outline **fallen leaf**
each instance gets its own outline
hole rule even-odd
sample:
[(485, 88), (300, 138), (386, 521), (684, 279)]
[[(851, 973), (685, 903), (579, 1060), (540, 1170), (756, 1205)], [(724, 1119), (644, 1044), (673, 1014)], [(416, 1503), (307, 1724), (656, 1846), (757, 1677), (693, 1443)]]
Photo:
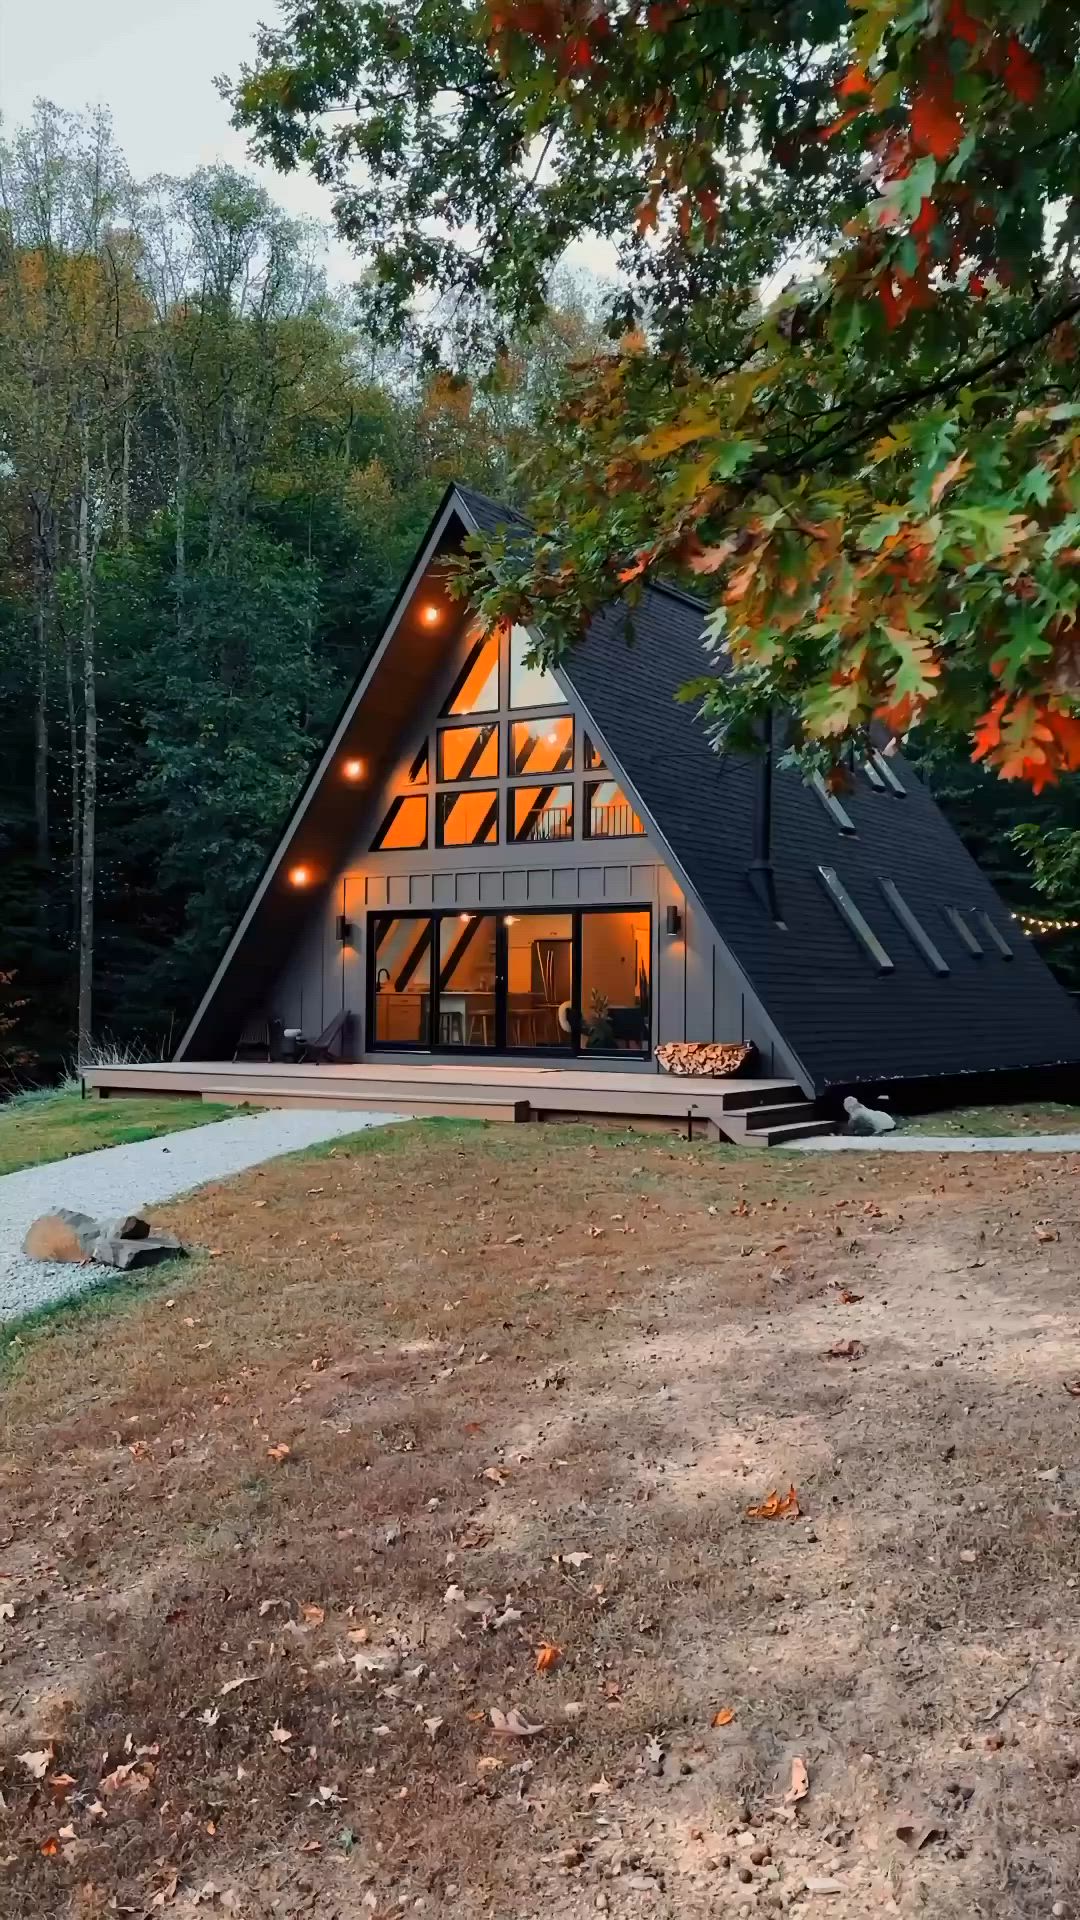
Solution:
[(246, 1685), (254, 1683), (254, 1676), (239, 1676), (221, 1685), (219, 1692), (222, 1697), (226, 1696)]
[(198, 1718), (201, 1723), (211, 1728), (217, 1724), (220, 1718), (220, 1709), (216, 1706), (209, 1706), (201, 1712)]
[(713, 1728), (722, 1728), (732, 1723), (736, 1717), (733, 1709), (728, 1707), (718, 1710), (714, 1715), (710, 1723)]
[(46, 1857), (54, 1857), (59, 1851), (59, 1843), (57, 1838), (50, 1837), (40, 1844), (39, 1850), (40, 1854)]
[(312, 1603), (302, 1604), (301, 1611), (304, 1622), (309, 1626), (313, 1627), (321, 1625), (325, 1619), (325, 1609), (321, 1606)]
[(313, 1854), (321, 1851), (322, 1843), (317, 1840), (307, 1840), (300, 1845), (299, 1851), (304, 1854)]
[(598, 1780), (588, 1786), (587, 1793), (590, 1798), (604, 1797), (610, 1794), (612, 1790), (610, 1783), (605, 1776), (601, 1775)]
[(1057, 1241), (1060, 1237), (1058, 1231), (1042, 1225), (1038, 1225), (1035, 1229), (1035, 1236), (1038, 1241), (1042, 1243), (1047, 1243)]
[(509, 1478), (508, 1471), (498, 1466), (490, 1466), (484, 1469), (480, 1477), (498, 1486), (502, 1486)]
[(54, 1757), (54, 1750), (51, 1745), (43, 1749), (23, 1752), (15, 1756), (34, 1779), (40, 1780), (44, 1778), (49, 1765)]
[(508, 1714), (497, 1708), (491, 1708), (489, 1716), (494, 1733), (504, 1737), (531, 1737), (542, 1730), (543, 1723), (529, 1723), (519, 1709), (514, 1706)]
[(444, 1723), (443, 1717), (439, 1716), (433, 1716), (424, 1720), (424, 1727), (430, 1738), (434, 1742), (440, 1729)]
[(828, 1349), (825, 1357), (832, 1359), (838, 1359), (855, 1360), (861, 1357), (864, 1351), (862, 1343), (858, 1339), (850, 1338), (846, 1340), (838, 1340)]
[(283, 1746), (289, 1743), (293, 1737), (292, 1732), (280, 1723), (276, 1722), (271, 1729), (271, 1738), (274, 1743)]
[(747, 1517), (767, 1519), (786, 1517), (799, 1517), (801, 1511), (794, 1485), (790, 1484), (787, 1492), (782, 1498), (774, 1488), (767, 1494), (762, 1502), (746, 1509)]
[(904, 1818), (896, 1826), (895, 1831), (898, 1838), (914, 1852), (919, 1852), (924, 1847), (934, 1841), (944, 1841), (947, 1836), (946, 1828), (933, 1821), (916, 1821), (912, 1819)]
[(545, 1641), (537, 1648), (535, 1659), (535, 1670), (539, 1673), (546, 1673), (554, 1670), (560, 1663), (563, 1657), (563, 1649), (556, 1644)]
[(580, 1570), (583, 1566), (591, 1561), (593, 1557), (589, 1552), (575, 1551), (560, 1556), (562, 1560), (576, 1570)]
[(281, 1463), (291, 1455), (291, 1447), (285, 1443), (279, 1443), (267, 1448), (267, 1456), (276, 1463)]
[(503, 1761), (495, 1756), (483, 1756), (477, 1760), (477, 1770), (481, 1772), (488, 1772), (500, 1769), (503, 1765)]
[(809, 1788), (808, 1774), (804, 1761), (798, 1756), (792, 1760), (790, 1785), (784, 1796), (785, 1804), (794, 1805), (805, 1797)]
[(48, 1776), (48, 1786), (56, 1798), (63, 1799), (77, 1784), (76, 1778), (68, 1773), (56, 1773)]
[(1063, 1384), (1066, 1392), (1072, 1396), (1080, 1398), (1080, 1378), (1072, 1381), (1065, 1381)]
[(839, 1299), (842, 1304), (857, 1304), (861, 1302), (865, 1296), (846, 1288), (840, 1290)]
[(0, 1621), (9, 1621), (14, 1620), (16, 1611), (16, 1606), (14, 1602), (0, 1602)]

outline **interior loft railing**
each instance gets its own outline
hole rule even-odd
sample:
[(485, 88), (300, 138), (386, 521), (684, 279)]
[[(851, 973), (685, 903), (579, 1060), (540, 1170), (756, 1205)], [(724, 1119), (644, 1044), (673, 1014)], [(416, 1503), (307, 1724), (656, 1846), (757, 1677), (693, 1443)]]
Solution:
[(629, 805), (603, 807), (593, 807), (590, 811), (589, 838), (622, 837), (642, 834), (644, 830), (640, 819)]
[(532, 841), (544, 841), (565, 840), (573, 837), (572, 806), (546, 807), (530, 817), (527, 832), (520, 837)]

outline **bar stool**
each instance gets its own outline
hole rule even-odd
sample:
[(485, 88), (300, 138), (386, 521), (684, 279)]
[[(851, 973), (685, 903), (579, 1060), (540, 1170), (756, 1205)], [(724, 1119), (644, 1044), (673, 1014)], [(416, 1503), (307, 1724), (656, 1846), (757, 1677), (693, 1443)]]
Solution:
[(463, 1046), (465, 1042), (463, 1014), (460, 1010), (440, 1012), (439, 1029), (439, 1045), (456, 1045)]

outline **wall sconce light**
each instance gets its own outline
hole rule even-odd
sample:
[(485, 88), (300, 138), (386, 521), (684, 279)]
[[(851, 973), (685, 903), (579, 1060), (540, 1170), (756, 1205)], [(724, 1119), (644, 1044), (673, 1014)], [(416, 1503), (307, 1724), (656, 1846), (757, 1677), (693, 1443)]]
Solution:
[(465, 924), (471, 922), (473, 918), (473, 914), (466, 912), (461, 912), (458, 917), (461, 923)]
[(344, 912), (336, 916), (335, 929), (337, 941), (343, 945), (347, 944), (351, 941), (353, 930), (353, 925)]
[(518, 916), (508, 914), (504, 916), (504, 925), (510, 927), (517, 923)]
[(676, 938), (681, 934), (683, 922), (680, 908), (673, 904), (667, 907), (665, 920), (666, 932), (669, 937)]
[(433, 627), (439, 623), (442, 617), (442, 612), (439, 606), (433, 603), (425, 603), (420, 610), (420, 619), (422, 624), (429, 627)]
[(352, 782), (362, 779), (364, 772), (364, 763), (362, 759), (353, 757), (345, 760), (342, 769), (344, 778)]
[(299, 889), (308, 886), (312, 877), (310, 868), (305, 865), (297, 865), (289, 870), (288, 877), (289, 883), (294, 887)]

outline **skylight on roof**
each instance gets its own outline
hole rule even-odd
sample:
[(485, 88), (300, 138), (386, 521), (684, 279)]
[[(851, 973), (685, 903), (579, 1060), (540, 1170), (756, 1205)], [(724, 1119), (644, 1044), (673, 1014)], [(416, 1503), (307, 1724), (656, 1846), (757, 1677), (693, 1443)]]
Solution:
[(945, 916), (967, 950), (974, 957), (983, 957), (984, 949), (966, 915), (953, 905), (944, 908)]
[(873, 960), (879, 972), (894, 972), (894, 962), (846, 890), (834, 869), (820, 865), (817, 870), (830, 897), (848, 927)]
[(855, 824), (837, 796), (829, 789), (820, 773), (813, 773), (809, 784), (818, 797), (833, 823), (845, 834), (854, 834), (857, 830)]
[(892, 880), (879, 876), (879, 884), (886, 900), (896, 917), (934, 973), (942, 977), (950, 973), (949, 965)]

